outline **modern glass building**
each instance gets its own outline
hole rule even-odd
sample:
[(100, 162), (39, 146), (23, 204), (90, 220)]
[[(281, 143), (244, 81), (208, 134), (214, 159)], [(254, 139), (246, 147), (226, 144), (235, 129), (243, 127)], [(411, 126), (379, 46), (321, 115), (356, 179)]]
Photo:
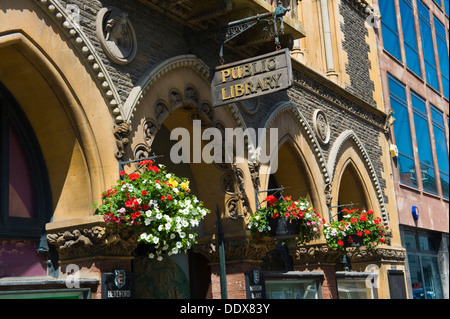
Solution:
[(378, 0), (373, 3), (379, 7), (382, 18), (377, 30), (381, 73), (383, 85), (386, 111), (392, 110), (395, 121), (390, 131), (391, 147), (395, 146), (399, 153), (392, 156), (392, 165), (402, 242), (407, 251), (408, 288), (412, 297), (418, 299), (449, 298), (448, 286), (449, 266), (448, 260), (449, 226), (449, 53), (449, 1), (439, 0)]

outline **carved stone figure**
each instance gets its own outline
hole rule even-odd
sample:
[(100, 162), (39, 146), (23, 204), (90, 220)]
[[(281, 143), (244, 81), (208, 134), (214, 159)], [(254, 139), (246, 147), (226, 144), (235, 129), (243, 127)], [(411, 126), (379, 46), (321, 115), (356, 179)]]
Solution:
[(111, 60), (116, 63), (122, 65), (130, 63), (135, 57), (137, 49), (137, 43), (134, 30), (128, 18), (128, 14), (114, 7), (103, 8), (98, 12), (96, 26), (97, 35), (104, 51)]

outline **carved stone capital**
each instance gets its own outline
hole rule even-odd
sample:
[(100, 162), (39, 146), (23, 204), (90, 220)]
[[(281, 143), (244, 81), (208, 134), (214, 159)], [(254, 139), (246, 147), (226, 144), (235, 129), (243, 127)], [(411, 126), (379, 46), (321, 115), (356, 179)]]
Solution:
[(298, 247), (295, 253), (294, 263), (297, 265), (320, 264), (334, 264), (338, 258), (341, 253), (330, 248), (325, 244), (319, 244), (317, 245), (310, 245), (302, 246)]
[(47, 239), (49, 244), (56, 246), (59, 255), (59, 259), (62, 260), (100, 256), (131, 257), (133, 251), (137, 245), (138, 234), (128, 229), (123, 229), (112, 226), (108, 226), (102, 221), (97, 223), (76, 225), (65, 228), (58, 229), (48, 231)]

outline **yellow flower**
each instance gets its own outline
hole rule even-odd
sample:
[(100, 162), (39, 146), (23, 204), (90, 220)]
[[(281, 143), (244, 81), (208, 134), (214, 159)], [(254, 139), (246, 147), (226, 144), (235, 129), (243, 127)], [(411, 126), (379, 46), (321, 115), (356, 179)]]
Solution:
[(169, 184), (171, 184), (171, 187), (174, 188), (178, 186), (178, 182), (172, 178), (169, 179)]
[(185, 181), (181, 183), (180, 186), (183, 191), (187, 191), (189, 188), (189, 181)]

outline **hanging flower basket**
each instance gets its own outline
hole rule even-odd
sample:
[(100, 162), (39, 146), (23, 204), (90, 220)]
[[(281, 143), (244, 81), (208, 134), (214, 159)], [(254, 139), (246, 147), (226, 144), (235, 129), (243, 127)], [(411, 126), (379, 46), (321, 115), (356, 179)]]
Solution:
[(324, 224), (323, 232), (328, 245), (331, 249), (344, 251), (348, 247), (359, 247), (364, 246), (368, 249), (374, 249), (379, 244), (383, 244), (386, 242), (385, 238), (388, 227), (381, 225), (381, 217), (374, 217), (374, 212), (370, 210), (361, 212), (357, 209), (344, 209), (343, 211), (344, 215), (342, 220)]
[(310, 204), (306, 198), (301, 198), (293, 201), (291, 196), (282, 197), (279, 199), (272, 195), (266, 196), (266, 206), (259, 209), (250, 219), (248, 225), (254, 240), (258, 241), (265, 236), (270, 236), (276, 239), (298, 238), (299, 244), (304, 244), (315, 239), (320, 238), (321, 234), (320, 229), (324, 221)]
[(283, 237), (287, 238), (288, 237), (294, 237), (299, 235), (300, 229), (300, 224), (299, 220), (291, 219), (284, 217), (282, 218), (270, 219), (269, 222), (270, 230), (269, 232), (270, 236), (275, 237), (279, 237), (279, 238)]
[(360, 236), (356, 234), (351, 234), (353, 235), (349, 235), (345, 236), (344, 245), (344, 247), (359, 247), (364, 245), (363, 242), (363, 236)]
[(122, 228), (127, 228), (131, 229), (139, 234), (138, 241), (152, 246), (152, 252), (148, 257), (162, 260), (164, 255), (171, 255), (186, 251), (195, 243), (197, 235), (194, 230), (200, 222), (210, 211), (203, 207), (203, 203), (190, 193), (189, 182), (186, 178), (180, 178), (166, 171), (164, 165), (154, 166), (152, 160), (146, 160), (139, 163), (139, 170), (131, 174), (127, 174), (123, 171), (119, 173), (122, 177), (116, 185), (102, 193), (102, 203), (93, 205), (96, 209), (95, 213), (103, 216), (107, 224)]

